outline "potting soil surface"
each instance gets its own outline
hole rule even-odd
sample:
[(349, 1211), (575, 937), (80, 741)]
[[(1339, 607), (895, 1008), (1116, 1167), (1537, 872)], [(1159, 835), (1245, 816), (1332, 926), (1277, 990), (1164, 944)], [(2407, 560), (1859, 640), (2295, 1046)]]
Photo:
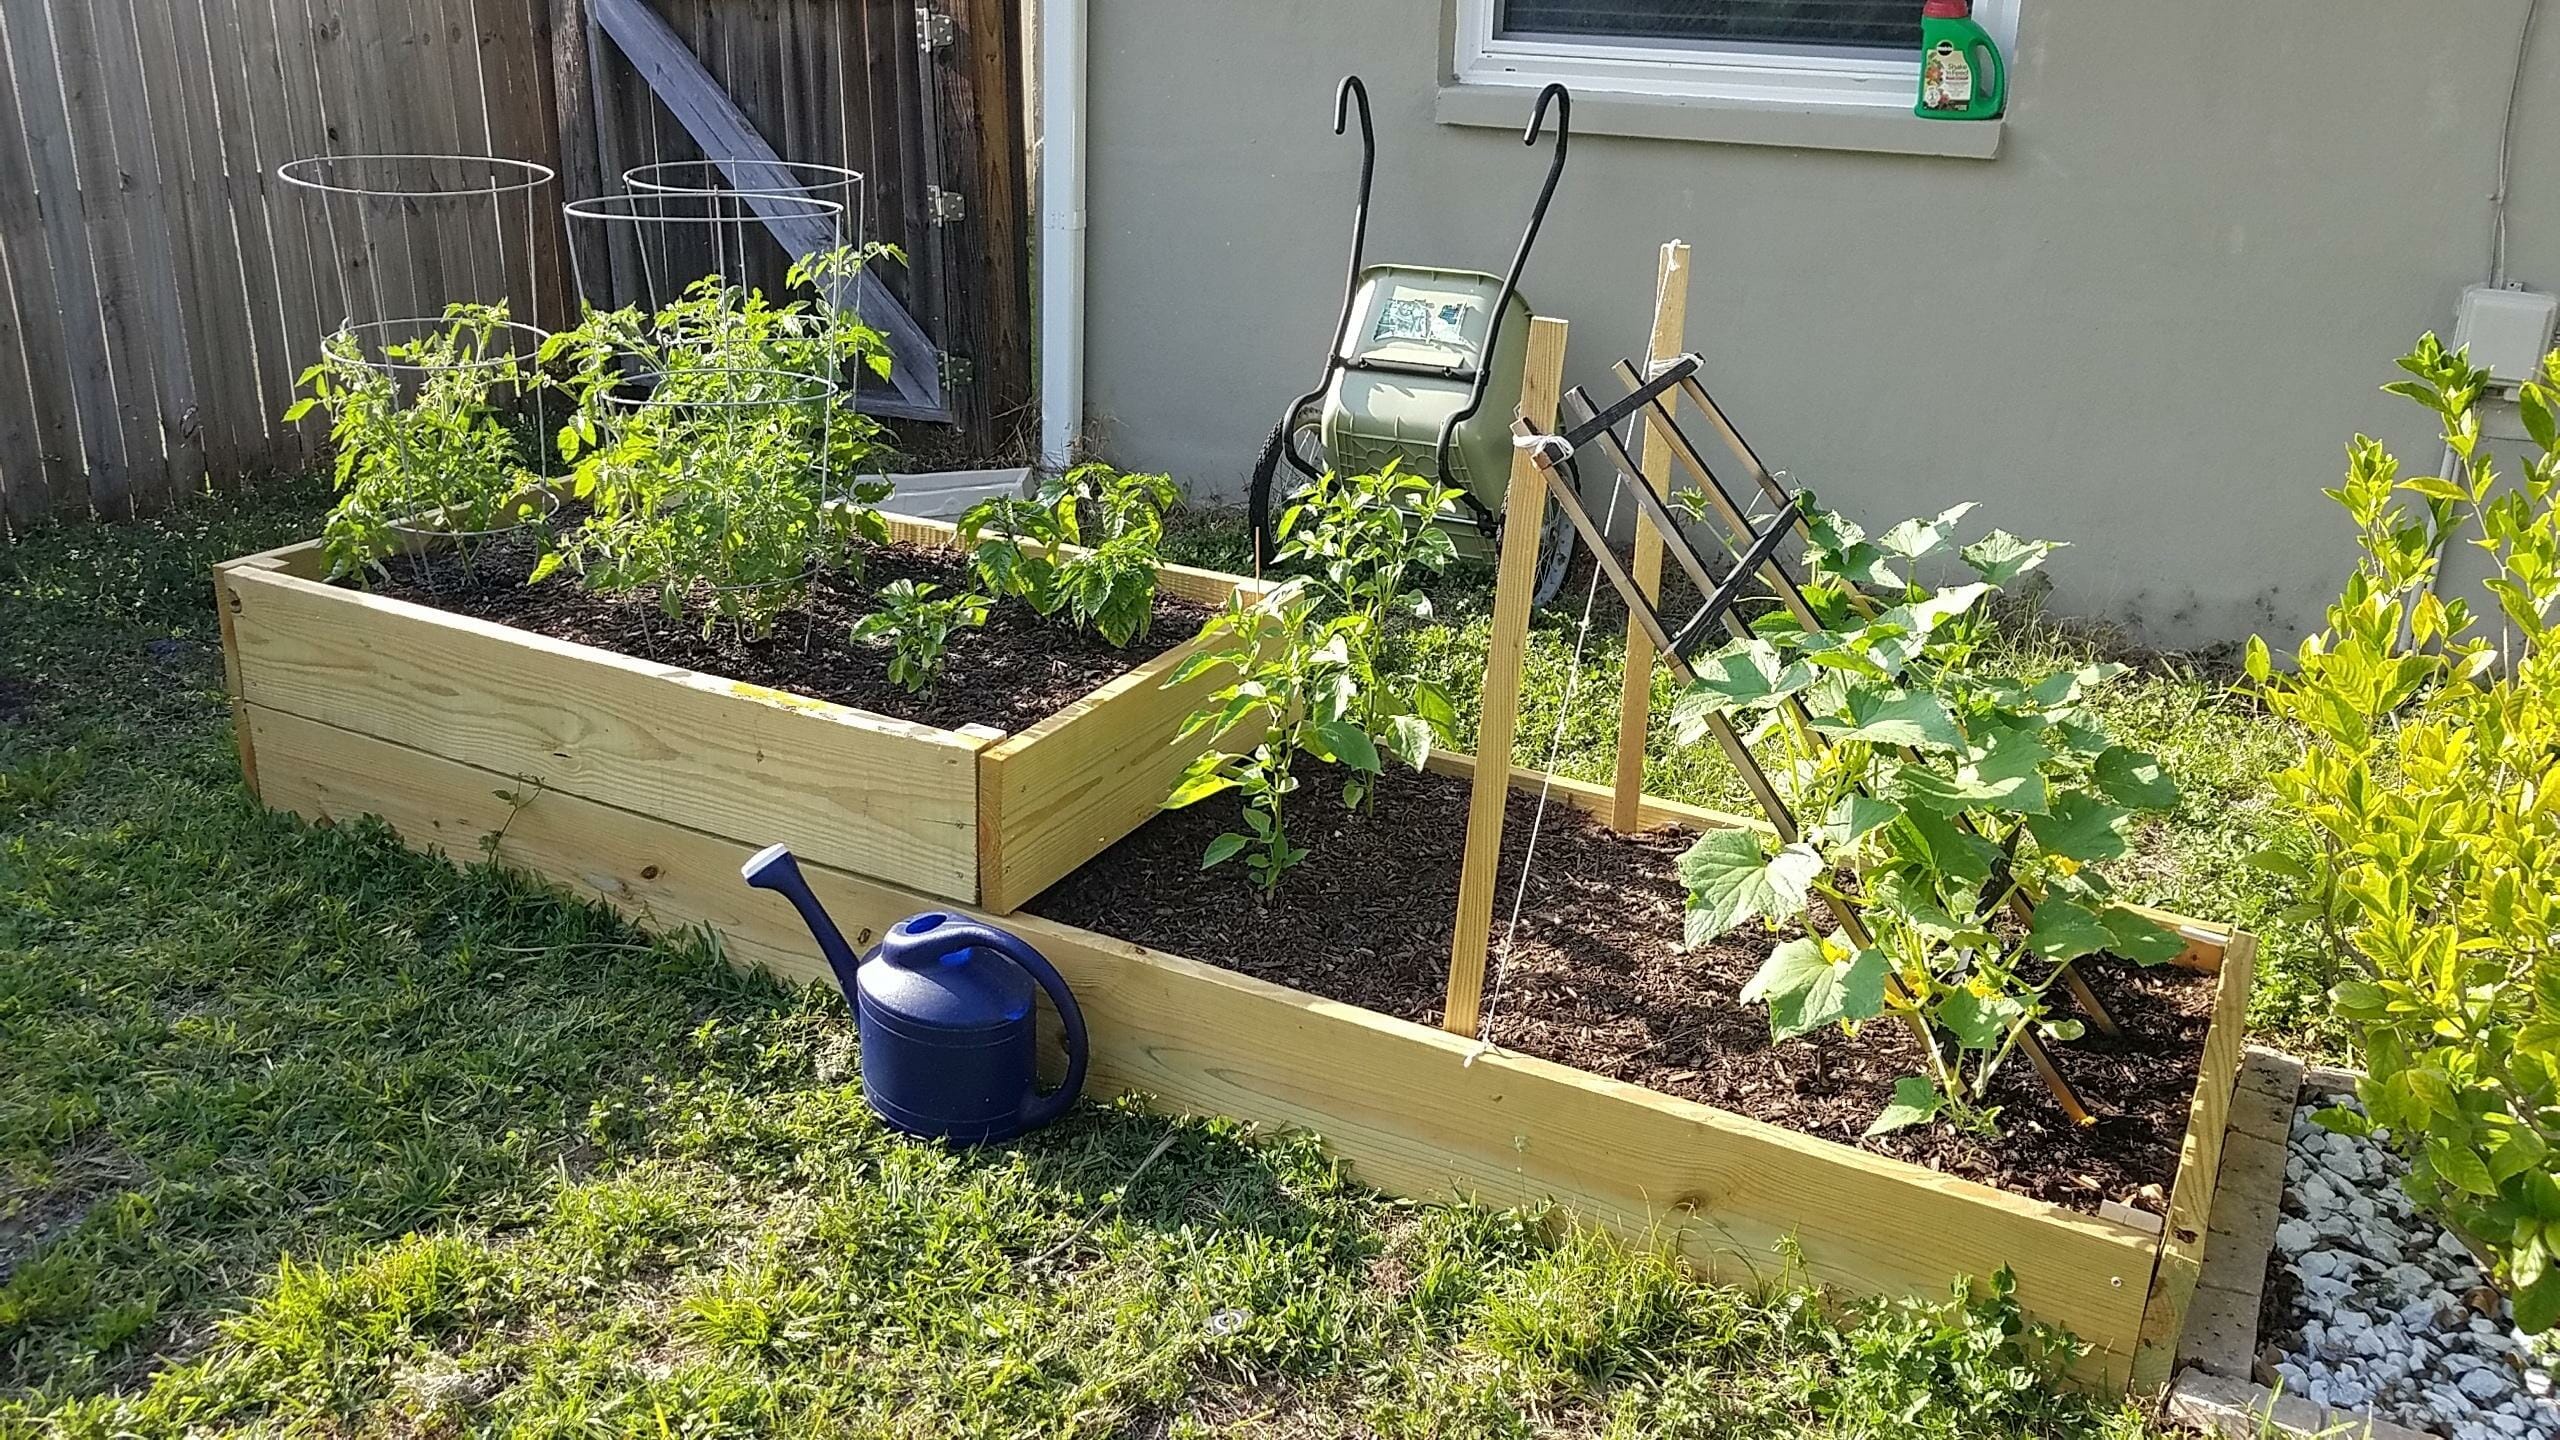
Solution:
[[(1923, 1069), (1915, 1038), (1888, 1017), (1850, 1037), (1832, 1029), (1772, 1044), (1766, 1008), (1738, 997), (1778, 939), (1754, 926), (1694, 951), (1680, 951), (1683, 897), (1674, 862), (1694, 837), (1681, 830), (1621, 838), (1584, 813), (1516, 791), (1509, 800), (1487, 982), (1485, 1035), (1495, 1044), (2092, 1213), (2107, 1199), (2164, 1214), (2211, 1016), (2212, 977), (2170, 965), (2150, 969), (2104, 957), (2081, 962), (2088, 980), (2123, 1032), (2054, 1045), (2058, 1064), (2100, 1120), (2088, 1130), (2072, 1126), (2028, 1063), (2013, 1055), (1991, 1087), (2000, 1133), (1988, 1138), (1939, 1125), (1860, 1140), (1900, 1078)], [(1374, 814), (1345, 811), (1337, 778), (1310, 766), (1288, 806), (1288, 830), (1312, 852), (1266, 907), (1239, 859), (1203, 872), (1201, 854), (1215, 836), (1240, 827), (1233, 793), (1157, 817), (1037, 898), (1032, 913), (1423, 1024), (1440, 1020), (1471, 787), (1457, 778), (1395, 770), (1381, 781)], [(1535, 861), (1515, 940), (1506, 955), (1503, 938), (1536, 821)]]
[(708, 595), (697, 593), (681, 621), (664, 614), (654, 590), (613, 595), (592, 591), (566, 573), (526, 586), (536, 555), (531, 541), (503, 540), (477, 552), (468, 571), (450, 555), (393, 561), (382, 594), (533, 632), (946, 729), (976, 723), (1011, 732), (1027, 728), (1198, 633), (1212, 612), (1160, 591), (1150, 632), (1121, 651), (1013, 600), (998, 602), (984, 627), (958, 632), (949, 640), (943, 677), (933, 692), (916, 696), (888, 678), (888, 646), (851, 640), (850, 623), (876, 608), (872, 596), (897, 579), (934, 585), (944, 597), (978, 587), (969, 565), (957, 554), (909, 544), (864, 548), (860, 574), (823, 568), (765, 639), (747, 639), (726, 619), (704, 634)]

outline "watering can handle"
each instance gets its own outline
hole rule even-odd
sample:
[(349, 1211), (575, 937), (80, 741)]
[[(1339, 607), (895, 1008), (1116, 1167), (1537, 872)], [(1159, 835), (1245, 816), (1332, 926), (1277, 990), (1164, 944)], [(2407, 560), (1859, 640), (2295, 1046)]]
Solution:
[(994, 950), (1015, 962), (1042, 987), (1061, 1018), (1068, 1061), (1067, 1073), (1058, 1088), (1046, 1095), (1035, 1094), (1026, 1100), (1023, 1115), (1026, 1124), (1034, 1127), (1047, 1124), (1065, 1112), (1079, 1096), (1086, 1077), (1089, 1050), (1086, 1026), (1079, 1006), (1059, 972), (1043, 955), (1019, 937), (976, 921), (954, 920), (937, 927), (933, 932), (936, 953), (949, 954), (973, 946)]

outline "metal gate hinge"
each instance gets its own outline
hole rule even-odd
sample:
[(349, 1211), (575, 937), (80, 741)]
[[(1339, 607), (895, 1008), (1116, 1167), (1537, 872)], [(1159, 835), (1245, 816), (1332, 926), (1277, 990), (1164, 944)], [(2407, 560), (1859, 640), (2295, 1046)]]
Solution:
[(918, 40), (920, 49), (929, 52), (952, 45), (956, 39), (956, 24), (953, 16), (935, 11), (930, 5), (919, 4), (916, 8)]
[(929, 223), (938, 226), (962, 221), (966, 214), (966, 200), (962, 193), (929, 185), (926, 192), (926, 215)]
[(947, 351), (937, 351), (936, 355), (939, 378), (946, 389), (969, 385), (974, 379), (974, 363), (970, 358)]

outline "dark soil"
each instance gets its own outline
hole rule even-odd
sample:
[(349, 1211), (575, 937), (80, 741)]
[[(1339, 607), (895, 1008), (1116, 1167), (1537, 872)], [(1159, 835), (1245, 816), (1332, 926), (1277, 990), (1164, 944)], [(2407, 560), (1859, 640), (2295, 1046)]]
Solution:
[[(2163, 1214), (2212, 1009), (2211, 977), (2176, 968), (2084, 961), (2090, 983), (2125, 1032), (2056, 1046), (2058, 1063), (2100, 1119), (2090, 1130), (2072, 1128), (2028, 1064), (2014, 1056), (1994, 1084), (2001, 1134), (1988, 1141), (1939, 1126), (1860, 1141), (1899, 1077), (1922, 1070), (1914, 1039), (1890, 1020), (1870, 1024), (1854, 1039), (1830, 1030), (1773, 1045), (1764, 1008), (1737, 998), (1779, 937), (1748, 930), (1692, 953), (1679, 951), (1683, 896), (1673, 863), (1693, 837), (1682, 831), (1621, 838), (1579, 812), (1514, 792), (1506, 821), (1484, 1032), (1498, 1045), (2092, 1213), (2108, 1198)], [(1198, 866), (1206, 844), (1237, 822), (1232, 795), (1159, 816), (1033, 902), (1034, 913), (1423, 1024), (1439, 1021), (1470, 788), (1460, 779), (1396, 772), (1382, 782), (1375, 815), (1347, 814), (1336, 781), (1313, 772), (1291, 801), (1290, 831), (1314, 852), (1263, 909), (1239, 860), (1204, 873)], [(1515, 944), (1505, 960), (1501, 942), (1535, 824), (1535, 862)]]
[(959, 555), (915, 545), (866, 546), (859, 577), (829, 568), (814, 576), (807, 595), (781, 617), (769, 638), (750, 641), (725, 619), (704, 635), (709, 595), (698, 595), (687, 620), (671, 620), (660, 610), (655, 593), (611, 595), (590, 591), (566, 573), (527, 587), (535, 556), (531, 541), (507, 540), (478, 551), (468, 572), (450, 556), (392, 562), (386, 595), (571, 641), (947, 729), (974, 723), (1009, 732), (1027, 728), (1198, 633), (1210, 617), (1208, 609), (1160, 593), (1151, 630), (1124, 651), (1040, 616), (1021, 601), (999, 601), (984, 628), (956, 634), (949, 644), (942, 682), (934, 693), (913, 695), (887, 677), (888, 648), (851, 641), (848, 631), (881, 588), (902, 579), (935, 585), (945, 595), (976, 587), (975, 575)]

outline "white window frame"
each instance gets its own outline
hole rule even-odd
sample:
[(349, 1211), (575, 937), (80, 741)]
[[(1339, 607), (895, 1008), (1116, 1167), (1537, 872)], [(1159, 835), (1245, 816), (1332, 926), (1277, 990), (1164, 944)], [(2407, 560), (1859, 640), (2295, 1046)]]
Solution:
[[(1561, 81), (1577, 91), (1790, 108), (1827, 107), (1909, 111), (1915, 100), (1920, 58), (1873, 50), (1682, 42), (1671, 40), (1501, 37), (1496, 31), (1501, 0), (1456, 0), (1455, 80), (1458, 84), (1534, 88)], [(2020, 0), (1974, 0), (1974, 16), (2003, 47), (2004, 57), (2014, 54)]]

